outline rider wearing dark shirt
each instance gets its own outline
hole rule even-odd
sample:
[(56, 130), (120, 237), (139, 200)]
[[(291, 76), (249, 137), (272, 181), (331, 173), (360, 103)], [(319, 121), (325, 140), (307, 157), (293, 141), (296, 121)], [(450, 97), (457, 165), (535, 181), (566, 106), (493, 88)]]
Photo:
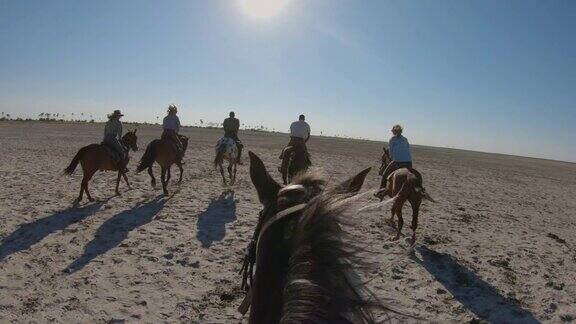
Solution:
[(236, 118), (234, 112), (230, 112), (229, 117), (225, 119), (223, 123), (223, 127), (225, 132), (224, 136), (232, 139), (235, 141), (238, 148), (238, 161), (240, 161), (243, 147), (242, 143), (238, 137), (238, 133), (240, 125), (240, 121)]

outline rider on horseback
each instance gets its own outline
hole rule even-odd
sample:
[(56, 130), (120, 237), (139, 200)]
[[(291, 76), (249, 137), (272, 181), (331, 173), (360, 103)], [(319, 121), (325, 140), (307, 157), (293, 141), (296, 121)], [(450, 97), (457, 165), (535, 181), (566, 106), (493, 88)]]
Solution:
[[(386, 188), (388, 177), (395, 171), (402, 168), (408, 168), (418, 179), (421, 187), (422, 185), (422, 175), (416, 170), (412, 168), (412, 159), (410, 150), (410, 146), (407, 139), (402, 134), (403, 128), (399, 125), (395, 125), (392, 129), (393, 137), (391, 137), (388, 143), (390, 157), (392, 161), (385, 168), (381, 168), (379, 174), (382, 175), (382, 179), (380, 188), (381, 190), (375, 195), (382, 199), (386, 192), (385, 188)], [(383, 155), (382, 160), (384, 161), (385, 157)]]
[(242, 164), (241, 160), (241, 156), (243, 147), (242, 143), (238, 137), (238, 133), (240, 125), (240, 121), (236, 118), (234, 112), (230, 112), (229, 118), (224, 119), (223, 126), (225, 133), (224, 137), (230, 138), (234, 140), (238, 148), (238, 164)]
[(103, 143), (113, 151), (118, 170), (124, 173), (128, 172), (126, 165), (126, 151), (121, 141), (122, 135), (122, 124), (120, 120), (121, 117), (124, 116), (119, 110), (115, 110), (112, 114), (108, 115), (108, 121), (105, 126)]
[(181, 162), (183, 155), (184, 149), (179, 137), (178, 133), (181, 125), (179, 119), (177, 115), (177, 107), (174, 105), (170, 105), (168, 108), (168, 114), (163, 120), (163, 132), (161, 138), (166, 139), (172, 142), (175, 146), (178, 153), (178, 157)]
[(310, 128), (309, 124), (305, 120), (305, 116), (300, 114), (299, 120), (292, 123), (290, 127), (290, 141), (283, 151), (280, 157), (282, 160), (282, 164), (279, 170), (283, 170), (286, 168), (289, 161), (285, 156), (286, 150), (290, 147), (295, 150), (301, 150), (306, 155), (306, 159), (309, 165), (310, 163), (310, 157), (306, 145), (307, 142), (310, 138)]

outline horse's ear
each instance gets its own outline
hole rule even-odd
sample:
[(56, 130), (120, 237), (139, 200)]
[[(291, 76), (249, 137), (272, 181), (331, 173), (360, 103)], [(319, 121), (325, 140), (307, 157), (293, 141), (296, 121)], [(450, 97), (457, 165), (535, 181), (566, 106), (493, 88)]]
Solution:
[(267, 171), (261, 159), (257, 155), (250, 151), (249, 150), (250, 164), (250, 175), (252, 182), (256, 189), (260, 200), (263, 204), (267, 203), (276, 198), (279, 191), (281, 187), (270, 175)]
[(364, 182), (367, 175), (370, 171), (371, 167), (362, 171), (353, 177), (343, 182), (334, 189), (334, 192), (342, 194), (349, 193), (354, 193), (359, 192)]

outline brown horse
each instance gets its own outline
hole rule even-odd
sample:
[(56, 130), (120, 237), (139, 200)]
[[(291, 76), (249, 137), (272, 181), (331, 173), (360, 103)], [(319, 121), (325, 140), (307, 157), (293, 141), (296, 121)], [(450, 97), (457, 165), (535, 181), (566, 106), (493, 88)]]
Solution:
[[(351, 179), (332, 189), (327, 188), (323, 179), (313, 173), (301, 174), (287, 187), (281, 187), (267, 172), (263, 163), (254, 153), (250, 152), (250, 176), (263, 206), (253, 238), (248, 248), (242, 269), (243, 277), (242, 287), (250, 289), (239, 310), (244, 315), (250, 307), (250, 323), (373, 323), (374, 319), (370, 311), (371, 307), (383, 307), (374, 296), (359, 280), (354, 270), (361, 262), (358, 249), (353, 246), (341, 227), (345, 201), (359, 191), (370, 168), (366, 169)], [(255, 263), (256, 270), (253, 278), (252, 271)]]
[[(155, 161), (161, 166), (161, 180), (164, 194), (168, 195), (167, 185), (171, 177), (171, 168), (172, 164), (176, 164), (180, 171), (178, 183), (182, 183), (183, 173), (182, 162), (175, 146), (169, 139), (156, 139), (149, 144), (137, 168), (137, 173), (147, 169), (151, 179), (151, 183), (152, 187), (156, 188), (156, 180), (153, 173), (152, 167)], [(183, 135), (178, 135), (183, 146), (184, 151), (182, 154), (183, 156), (187, 149), (189, 138)]]
[[(130, 185), (127, 176), (119, 170), (115, 159), (109, 149), (102, 144), (91, 144), (80, 149), (69, 165), (64, 171), (65, 174), (72, 175), (78, 164), (81, 164), (83, 172), (83, 178), (81, 185), (79, 196), (76, 201), (77, 204), (82, 200), (84, 191), (89, 201), (94, 201), (89, 192), (88, 187), (88, 183), (94, 175), (96, 171), (118, 171), (118, 175), (115, 190), (116, 195), (120, 195), (119, 190), (119, 183), (122, 176), (130, 189)], [(121, 141), (124, 146), (134, 151), (138, 150), (136, 130), (124, 134)], [(125, 151), (127, 162), (129, 161), (128, 150)]]
[[(406, 201), (409, 201), (412, 208), (412, 222), (411, 226), (412, 232), (412, 245), (416, 240), (416, 231), (418, 224), (419, 211), (422, 200), (424, 199), (435, 202), (429, 194), (425, 192), (415, 170), (411, 168), (401, 168), (391, 173), (388, 179), (386, 188), (382, 188), (378, 194), (382, 197), (387, 195), (392, 198), (382, 204), (392, 203), (390, 222), (393, 222), (395, 214), (398, 218), (397, 234), (392, 240), (397, 240), (400, 238), (403, 225), (402, 209)], [(382, 157), (382, 163), (381, 170), (384, 170), (392, 161), (388, 149), (385, 148)]]
[(284, 185), (292, 181), (292, 179), (298, 175), (298, 174), (306, 172), (312, 164), (310, 158), (307, 151), (303, 147), (293, 146), (289, 146), (285, 148), (281, 154), (281, 158), (282, 162), (279, 170), (282, 176), (283, 181)]

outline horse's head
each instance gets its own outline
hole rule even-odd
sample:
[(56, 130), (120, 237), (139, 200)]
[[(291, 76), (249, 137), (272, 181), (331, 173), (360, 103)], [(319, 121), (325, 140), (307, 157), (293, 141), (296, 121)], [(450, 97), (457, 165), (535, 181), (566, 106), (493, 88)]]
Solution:
[(138, 146), (137, 142), (138, 138), (136, 134), (137, 130), (136, 129), (134, 130), (126, 133), (122, 138), (122, 140), (123, 144), (134, 151), (138, 151)]
[(349, 253), (347, 244), (343, 239), (338, 217), (341, 213), (343, 199), (359, 191), (370, 168), (366, 169), (355, 176), (335, 187), (328, 187), (323, 179), (314, 173), (302, 174), (284, 188), (274, 180), (267, 171), (262, 161), (250, 151), (250, 176), (263, 206), (254, 237), (255, 249), (256, 275), (252, 287), (251, 322), (277, 322), (282, 315), (284, 319), (294, 316), (296, 322), (308, 318), (321, 318), (329, 322), (335, 321), (345, 314), (363, 317), (368, 314), (363, 308), (366, 304), (353, 287), (359, 283), (350, 284), (347, 273), (351, 268), (350, 262), (345, 261)]
[(183, 147), (184, 151), (188, 150), (187, 149), (188, 144), (189, 140), (189, 137), (182, 135), (178, 135)]
[(388, 148), (384, 147), (382, 157), (382, 162), (385, 168), (386, 167), (392, 162), (392, 161), (389, 150)]

